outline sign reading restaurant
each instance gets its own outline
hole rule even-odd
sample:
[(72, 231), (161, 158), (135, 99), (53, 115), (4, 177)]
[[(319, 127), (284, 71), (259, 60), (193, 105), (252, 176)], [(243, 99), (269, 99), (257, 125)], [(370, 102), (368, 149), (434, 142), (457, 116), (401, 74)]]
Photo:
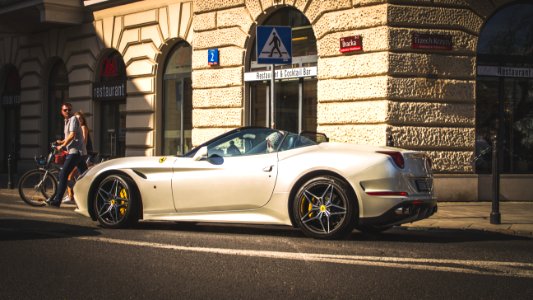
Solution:
[[(317, 67), (302, 67), (304, 68), (299, 68), (283, 69), (275, 70), (275, 80), (281, 79), (298, 78), (309, 77), (313, 77), (317, 76)], [(271, 71), (259, 71), (257, 72), (246, 72), (244, 75), (244, 79), (246, 82), (253, 81), (263, 81), (271, 79)]]
[(20, 95), (3, 95), (1, 98), (1, 102), (2, 106), (15, 106), (20, 105)]
[(93, 83), (93, 100), (118, 100), (126, 98), (126, 77), (125, 66), (122, 59), (118, 53), (111, 53), (110, 55), (102, 59), (99, 66), (97, 82)]
[(93, 96), (94, 100), (105, 100), (122, 99), (126, 97), (125, 88), (125, 81), (120, 81), (118, 82), (101, 82), (93, 84)]
[(533, 78), (533, 68), (510, 67), (494, 66), (477, 66), (477, 75), (482, 76), (508, 77), (527, 78)]
[(20, 78), (17, 71), (13, 67), (6, 70), (7, 74), (4, 79), (5, 80), (4, 84), (3, 93), (0, 98), (0, 104), (5, 107), (12, 106), (16, 106), (20, 105)]
[(412, 49), (420, 49), (443, 50), (452, 50), (453, 48), (452, 35), (430, 34), (416, 33), (416, 32), (412, 34)]

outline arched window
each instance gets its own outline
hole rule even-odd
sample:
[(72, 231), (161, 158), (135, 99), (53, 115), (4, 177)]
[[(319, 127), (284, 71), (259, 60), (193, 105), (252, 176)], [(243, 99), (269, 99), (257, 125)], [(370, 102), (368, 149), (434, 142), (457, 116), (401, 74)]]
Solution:
[(477, 173), (487, 173), (491, 171), (491, 155), (487, 148), (492, 142), (491, 136), (497, 131), (501, 154), (500, 159), (500, 171), (504, 173), (533, 173), (533, 4), (528, 1), (516, 3), (505, 7), (496, 12), (487, 22), (480, 33), (477, 52), (477, 60), (478, 70), (477, 74), (476, 117), (476, 155), (477, 159), (475, 168)]
[[(307, 68), (308, 72), (301, 72), (301, 75), (288, 77), (276, 80), (274, 100), (274, 127), (280, 129), (296, 132), (305, 131), (316, 131), (317, 123), (317, 81), (316, 77), (317, 55), (316, 39), (311, 25), (307, 18), (297, 9), (286, 7), (273, 12), (261, 25), (280, 26), (290, 26), (292, 30), (292, 65), (276, 65), (276, 70), (298, 69)], [(244, 76), (247, 83), (247, 92), (248, 102), (247, 117), (249, 125), (265, 126), (270, 127), (270, 81), (257, 80), (258, 76)], [(267, 72), (271, 70), (271, 65), (257, 64), (256, 42), (253, 38), (247, 68), (247, 74), (253, 74), (257, 72)], [(295, 74), (299, 72), (286, 72)]]
[(173, 47), (167, 58), (164, 69), (163, 77), (162, 118), (162, 155), (170, 155), (183, 154), (189, 151), (192, 147), (191, 133), (192, 131), (192, 83), (191, 79), (192, 61), (192, 48), (187, 42), (181, 42)]
[(62, 117), (60, 114), (60, 110), (62, 103), (66, 102), (68, 98), (68, 91), (69, 85), (67, 71), (63, 62), (58, 59), (53, 64), (49, 74), (48, 93), (48, 105), (47, 110), (48, 114), (47, 127), (48, 125), (47, 136), (47, 142), (54, 141), (59, 138), (63, 138), (63, 128), (64, 122)]

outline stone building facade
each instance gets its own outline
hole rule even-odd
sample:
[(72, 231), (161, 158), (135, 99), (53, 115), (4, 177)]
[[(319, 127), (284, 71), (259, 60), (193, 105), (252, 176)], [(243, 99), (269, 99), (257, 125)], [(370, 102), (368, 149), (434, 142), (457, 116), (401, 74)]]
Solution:
[[(59, 17), (63, 13), (78, 16), (73, 20), (48, 22), (41, 17), (42, 26), (21, 32), (14, 27), (0, 36), (0, 65), (3, 71), (14, 68), (20, 79), (20, 98), (18, 103), (2, 106), (0, 130), (5, 133), (16, 127), (17, 145), (10, 148), (7, 138), (0, 141), (2, 158), (15, 148), (19, 170), (29, 166), (36, 152), (45, 152), (52, 135), (49, 123), (54, 122), (57, 99), (67, 99), (78, 109), (86, 113), (97, 150), (104, 153), (109, 145), (122, 141), (115, 149), (127, 156), (165, 154), (166, 139), (177, 136), (191, 144), (181, 147), (183, 151), (221, 133), (240, 126), (258, 124), (251, 111), (257, 90), (250, 88), (254, 83), (245, 80), (246, 72), (254, 72), (256, 26), (273, 23), (269, 17), (288, 9), (301, 15), (313, 34), (316, 51), (309, 56), (316, 74), (300, 81), (299, 93), (311, 93), (313, 128), (328, 135), (332, 141), (394, 146), (424, 151), (431, 157), (436, 175), (436, 190), (439, 200), (486, 200), (490, 198), (490, 175), (476, 174), (471, 161), (476, 155), (476, 95), (478, 40), (487, 21), (501, 9), (521, 1), (501, 0), (229, 0), (96, 1), (83, 2), (75, 12), (55, 11)], [(110, 57), (122, 58), (125, 71), (125, 94), (116, 106), (106, 106), (106, 99), (95, 100), (95, 84), (103, 79)], [(191, 106), (181, 106), (187, 111), (180, 118), (181, 132), (165, 130), (169, 119), (165, 98), (167, 89), (190, 89)], [(526, 188), (532, 177), (526, 173), (502, 175), (502, 195), (508, 200), (531, 200), (533, 193)], [(169, 59), (179, 45), (190, 48), (190, 62), (171, 72)], [(346, 53), (339, 52), (340, 38), (356, 36), (362, 41), (362, 50)], [(66, 77), (66, 84), (50, 83), (58, 63), (62, 64)], [(182, 78), (189, 71), (190, 81), (179, 79), (180, 85), (166, 87), (166, 78)], [(209, 65), (208, 50), (218, 50), (218, 65)], [(103, 123), (116, 116), (121, 134)], [(19, 109), (16, 125), (9, 125), (7, 119), (13, 109)], [(24, 14), (6, 4), (0, 14)], [(183, 127), (188, 121), (191, 129), (184, 132)]]

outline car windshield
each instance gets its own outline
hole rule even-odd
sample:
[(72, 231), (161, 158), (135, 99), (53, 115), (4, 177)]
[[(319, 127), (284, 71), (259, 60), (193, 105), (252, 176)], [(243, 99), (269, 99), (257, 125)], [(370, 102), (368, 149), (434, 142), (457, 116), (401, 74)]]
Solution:
[(247, 155), (264, 154), (293, 149), (318, 144), (306, 136), (274, 129), (257, 127), (246, 127), (233, 130), (217, 137), (195, 148), (183, 156), (187, 157), (191, 157), (202, 147), (207, 146), (208, 153), (208, 157), (218, 156), (223, 157), (227, 157)]

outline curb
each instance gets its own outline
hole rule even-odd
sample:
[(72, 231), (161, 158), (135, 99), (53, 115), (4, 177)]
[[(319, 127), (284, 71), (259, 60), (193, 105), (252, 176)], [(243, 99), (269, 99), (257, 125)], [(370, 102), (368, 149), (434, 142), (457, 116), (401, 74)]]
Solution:
[[(497, 233), (502, 234), (522, 237), (527, 238), (533, 238), (533, 231), (518, 230), (514, 230), (509, 228), (488, 228), (483, 226), (472, 224), (466, 227), (462, 226), (421, 226), (413, 224), (405, 226), (405, 224), (400, 227), (407, 229), (417, 228), (415, 229), (428, 230), (442, 229), (449, 230), (451, 229), (456, 230), (464, 230), (462, 231), (470, 230), (474, 230), (486, 232), (491, 233)], [(502, 226), (500, 225), (495, 225), (489, 224), (492, 226)], [(512, 225), (505, 225), (507, 226), (513, 226)]]

